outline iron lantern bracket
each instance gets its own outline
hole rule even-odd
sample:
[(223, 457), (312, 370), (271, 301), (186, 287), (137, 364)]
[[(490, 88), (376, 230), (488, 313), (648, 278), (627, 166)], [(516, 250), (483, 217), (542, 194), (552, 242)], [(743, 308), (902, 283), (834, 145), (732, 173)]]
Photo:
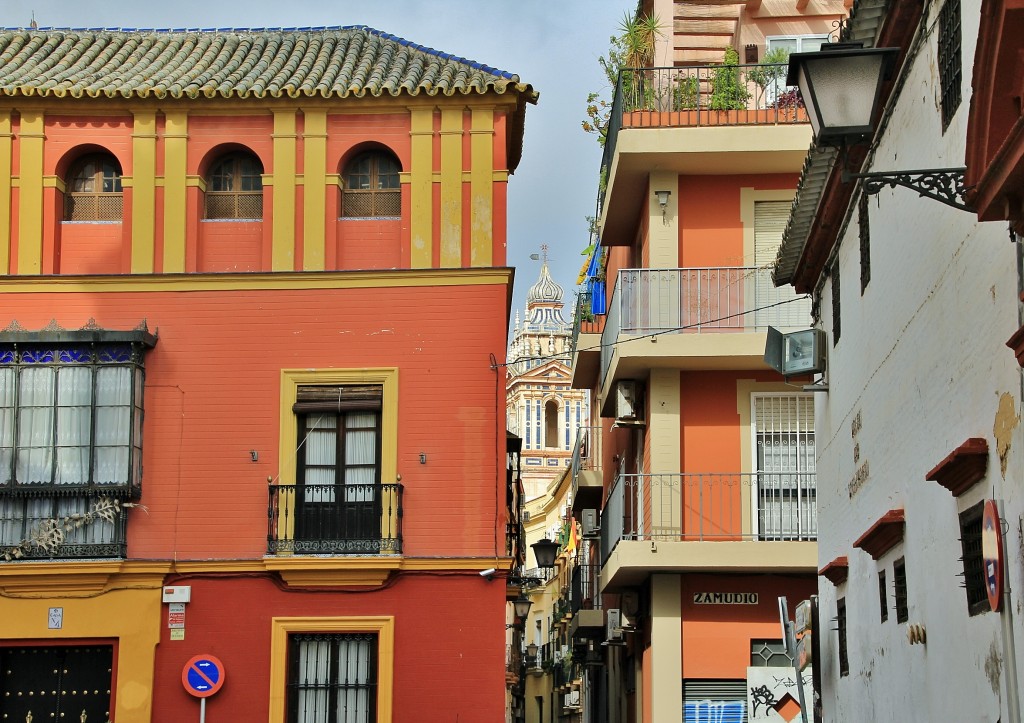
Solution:
[(862, 180), (864, 193), (868, 195), (876, 194), (885, 187), (893, 188), (898, 185), (916, 191), (920, 196), (930, 198), (951, 207), (970, 212), (975, 210), (966, 202), (966, 194), (969, 188), (965, 186), (965, 168), (930, 169), (893, 172), (850, 173), (844, 169), (842, 179), (844, 183), (855, 179)]

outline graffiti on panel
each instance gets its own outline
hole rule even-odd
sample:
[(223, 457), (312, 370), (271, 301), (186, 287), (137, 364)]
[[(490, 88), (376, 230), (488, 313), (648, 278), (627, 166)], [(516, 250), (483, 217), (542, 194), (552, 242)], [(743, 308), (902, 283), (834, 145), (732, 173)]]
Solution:
[(684, 723), (742, 723), (745, 719), (744, 715), (746, 707), (744, 701), (728, 700), (707, 699), (697, 701), (689, 700), (684, 703)]
[[(787, 723), (794, 718), (783, 716), (799, 710), (799, 696), (795, 671), (789, 667), (747, 667), (747, 703), (750, 714), (748, 720), (752, 723), (758, 722)], [(813, 688), (809, 671), (801, 676), (805, 699), (809, 705), (813, 698)]]

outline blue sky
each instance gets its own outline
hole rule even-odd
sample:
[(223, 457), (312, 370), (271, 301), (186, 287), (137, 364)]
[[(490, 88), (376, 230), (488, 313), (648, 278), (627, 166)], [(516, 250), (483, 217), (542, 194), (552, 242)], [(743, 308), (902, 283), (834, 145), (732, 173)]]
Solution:
[(547, 243), (552, 274), (566, 291), (566, 318), (570, 317), (577, 272), (584, 260), (579, 253), (588, 243), (585, 217), (594, 214), (600, 150), (595, 138), (581, 130), (586, 95), (607, 85), (597, 63), (624, 13), (635, 8), (635, 0), (456, 0), (284, 1), (182, 0), (130, 3), (108, 0), (2, 0), (2, 23), (9, 27), (27, 26), (33, 15), (41, 27), (272, 27), (338, 25), (367, 25), (418, 43), (515, 73), (541, 93), (539, 105), (528, 107), (523, 159), (509, 185), (509, 264), (517, 268), (513, 311), (524, 308), (526, 291), (538, 277), (539, 263), (528, 258)]

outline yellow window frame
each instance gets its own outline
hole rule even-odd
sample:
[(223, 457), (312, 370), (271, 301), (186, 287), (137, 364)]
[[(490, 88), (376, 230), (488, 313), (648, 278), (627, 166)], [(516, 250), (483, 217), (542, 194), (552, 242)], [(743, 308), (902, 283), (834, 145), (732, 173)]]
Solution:
[(392, 705), (394, 682), (394, 616), (354, 616), (350, 617), (274, 617), (271, 621), (270, 692), (269, 723), (280, 723), (286, 719), (286, 700), (288, 636), (294, 633), (369, 633), (377, 635), (377, 723), (392, 723)]

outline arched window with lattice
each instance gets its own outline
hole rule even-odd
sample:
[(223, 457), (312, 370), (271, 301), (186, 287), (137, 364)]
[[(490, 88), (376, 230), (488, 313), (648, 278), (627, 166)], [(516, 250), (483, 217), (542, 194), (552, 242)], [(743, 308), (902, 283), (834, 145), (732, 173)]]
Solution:
[(121, 221), (123, 217), (122, 174), (120, 166), (111, 154), (90, 154), (83, 157), (73, 164), (69, 170), (66, 182), (64, 220), (89, 222), (108, 221)]
[(347, 218), (401, 217), (401, 196), (399, 176), (400, 166), (396, 157), (387, 151), (377, 149), (359, 154), (346, 165), (342, 176), (343, 182), (341, 216)]
[(232, 152), (215, 160), (206, 178), (205, 219), (236, 219), (257, 220), (263, 217), (262, 163), (252, 154), (241, 152)]

